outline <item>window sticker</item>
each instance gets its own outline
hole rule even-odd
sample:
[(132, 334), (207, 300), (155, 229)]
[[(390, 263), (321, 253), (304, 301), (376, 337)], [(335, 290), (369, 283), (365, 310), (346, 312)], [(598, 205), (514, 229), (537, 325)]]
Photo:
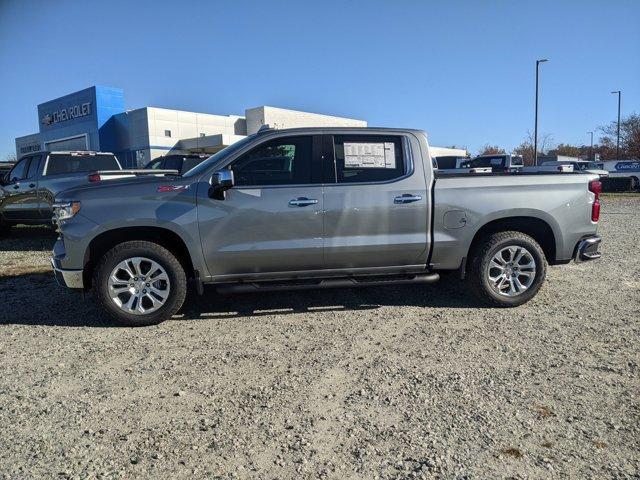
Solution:
[(344, 142), (345, 168), (383, 168), (396, 169), (395, 147), (393, 142), (377, 143), (350, 143)]

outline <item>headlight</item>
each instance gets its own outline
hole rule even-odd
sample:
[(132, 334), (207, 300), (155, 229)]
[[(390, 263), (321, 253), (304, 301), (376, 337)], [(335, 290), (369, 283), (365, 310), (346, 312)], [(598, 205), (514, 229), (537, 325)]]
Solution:
[(56, 203), (53, 204), (54, 214), (54, 219), (59, 221), (68, 219), (73, 217), (79, 211), (81, 207), (81, 203), (78, 201), (70, 201), (72, 202)]

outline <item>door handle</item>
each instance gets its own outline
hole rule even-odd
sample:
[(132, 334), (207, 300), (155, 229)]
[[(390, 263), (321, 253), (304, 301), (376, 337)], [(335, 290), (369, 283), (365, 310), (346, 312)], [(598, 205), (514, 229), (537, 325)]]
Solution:
[(416, 202), (422, 200), (422, 196), (418, 195), (404, 194), (400, 196), (396, 196), (394, 199), (394, 203), (397, 204), (404, 204)]
[(18, 189), (20, 188), (20, 184), (18, 183), (16, 183), (13, 187), (13, 189)]
[(317, 199), (311, 199), (304, 197), (298, 197), (300, 198), (290, 200), (288, 203), (289, 206), (293, 206), (302, 207), (311, 205), (319, 203)]
[(37, 185), (34, 183), (33, 183), (29, 184), (30, 189), (31, 188), (33, 188)]

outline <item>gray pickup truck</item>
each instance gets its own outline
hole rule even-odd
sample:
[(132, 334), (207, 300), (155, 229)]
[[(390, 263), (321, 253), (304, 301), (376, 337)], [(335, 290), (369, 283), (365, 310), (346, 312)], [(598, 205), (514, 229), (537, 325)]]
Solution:
[(52, 264), (58, 282), (72, 289), (93, 289), (98, 302), (119, 322), (130, 325), (156, 324), (175, 314), (184, 302), (189, 279), (198, 293), (204, 293), (203, 284), (214, 284), (222, 293), (399, 284), (429, 284), (439, 280), (439, 272), (456, 270), (480, 299), (496, 307), (518, 306), (534, 297), (544, 281), (547, 265), (599, 258), (597, 228), (600, 186), (596, 175), (577, 173), (506, 173), (439, 175), (432, 163), (426, 133), (416, 130), (369, 128), (308, 128), (287, 130), (265, 130), (233, 144), (181, 176), (121, 179), (73, 188), (57, 196), (55, 208), (59, 237), (53, 249)]
[(38, 224), (51, 225), (53, 211), (52, 206), (56, 194), (77, 185), (89, 183), (88, 172), (99, 170), (122, 170), (115, 154), (89, 151), (59, 152), (40, 151), (28, 154), (20, 158), (11, 169), (0, 178), (0, 233), (7, 233), (11, 226), (18, 224)]

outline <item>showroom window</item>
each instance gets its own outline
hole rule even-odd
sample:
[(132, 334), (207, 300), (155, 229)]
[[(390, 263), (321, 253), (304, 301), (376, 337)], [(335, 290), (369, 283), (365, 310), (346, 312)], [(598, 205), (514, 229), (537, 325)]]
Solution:
[(289, 137), (273, 140), (257, 147), (233, 162), (231, 169), (234, 173), (235, 186), (250, 186), (307, 184), (311, 183), (312, 136), (301, 136), (299, 137)]

